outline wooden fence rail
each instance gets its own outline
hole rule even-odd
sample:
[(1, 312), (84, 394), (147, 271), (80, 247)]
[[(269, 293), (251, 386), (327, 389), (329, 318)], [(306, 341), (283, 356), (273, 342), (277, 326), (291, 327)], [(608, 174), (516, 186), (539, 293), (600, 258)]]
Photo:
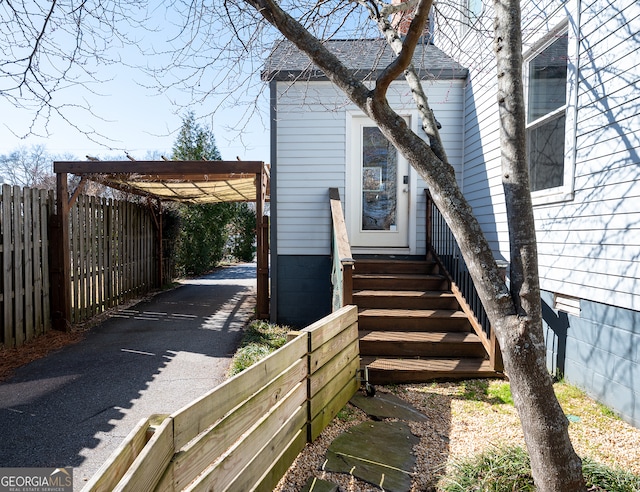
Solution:
[(346, 306), (299, 332), (283, 347), (255, 365), (235, 376), (170, 416), (154, 415), (139, 423), (82, 491), (175, 491), (179, 490), (252, 491), (271, 491), (307, 442), (314, 440), (358, 389), (359, 360), (357, 314), (356, 306)]
[(9, 348), (20, 346), (34, 337), (42, 334), (51, 328), (49, 294), (48, 236), (47, 220), (53, 205), (53, 195), (51, 191), (23, 188), (2, 184), (0, 199), (0, 256), (2, 264), (2, 282), (0, 296), (3, 327), (0, 334), (0, 345)]

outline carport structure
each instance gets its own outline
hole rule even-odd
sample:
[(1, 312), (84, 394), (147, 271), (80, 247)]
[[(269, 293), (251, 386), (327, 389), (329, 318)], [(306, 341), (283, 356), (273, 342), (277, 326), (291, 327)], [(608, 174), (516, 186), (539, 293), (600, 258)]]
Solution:
[[(227, 202), (256, 202), (257, 266), (257, 316), (268, 319), (269, 313), (268, 219), (264, 214), (265, 204), (269, 198), (269, 166), (261, 161), (64, 161), (54, 162), (54, 171), (57, 177), (56, 210), (50, 221), (51, 256), (50, 260), (51, 308), (54, 328), (65, 330), (69, 325), (71, 317), (71, 272), (69, 218), (71, 208), (88, 179), (119, 190), (147, 197), (158, 202), (159, 208), (164, 200), (192, 204)], [(70, 194), (68, 187), (68, 173), (80, 176), (81, 180), (76, 189)], [(158, 228), (158, 242), (162, 244), (162, 232), (161, 215), (156, 219)], [(158, 257), (159, 270), (158, 281), (162, 286), (162, 253)]]

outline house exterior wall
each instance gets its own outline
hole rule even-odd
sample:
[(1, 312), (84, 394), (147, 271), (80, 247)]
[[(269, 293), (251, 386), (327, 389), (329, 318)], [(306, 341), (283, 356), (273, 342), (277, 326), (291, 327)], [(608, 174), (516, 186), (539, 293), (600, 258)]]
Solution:
[(640, 427), (640, 338), (640, 312), (586, 300), (581, 300), (581, 310), (578, 316), (553, 309), (554, 296), (552, 292), (542, 291), (545, 338), (547, 342), (547, 365), (553, 373), (563, 375), (566, 380), (583, 389), (593, 397), (618, 413), (623, 419), (637, 427)]
[[(549, 369), (561, 367), (566, 378), (602, 400), (636, 425), (640, 424), (640, 378), (638, 352), (640, 341), (636, 327), (640, 308), (640, 155), (640, 60), (634, 55), (640, 47), (640, 5), (636, 0), (604, 1), (536, 1), (522, 1), (524, 58), (534, 53), (544, 40), (554, 36), (566, 25), (569, 40), (565, 148), (565, 164), (572, 172), (561, 193), (533, 193), (541, 280), (546, 302), (545, 316), (549, 335)], [(495, 73), (490, 35), (471, 29), (448, 30), (436, 39), (436, 45), (470, 70), (466, 94), (463, 187), (497, 255), (509, 259), (508, 232), (501, 184)], [(550, 326), (555, 326), (557, 318), (565, 318), (567, 331), (564, 364), (558, 364), (557, 336)], [(553, 305), (558, 296), (572, 299), (574, 316), (565, 314)], [(485, 2), (485, 12), (479, 23), (490, 34), (492, 14)]]
[[(272, 311), (276, 321), (294, 326), (303, 326), (329, 313), (331, 309), (330, 261), (331, 241), (331, 221), (328, 194), (329, 187), (338, 187), (344, 207), (348, 143), (347, 137), (350, 118), (362, 113), (328, 81), (311, 82), (272, 82), (273, 123), (277, 128), (275, 139), (272, 143), (272, 215), (276, 216), (276, 226), (272, 228), (272, 264)], [(437, 118), (443, 126), (443, 140), (450, 159), (461, 177), (462, 138), (461, 129), (463, 80), (433, 80), (425, 82), (425, 87)], [(426, 250), (425, 231), (425, 185), (416, 173), (412, 172), (411, 194), (415, 213), (416, 244), (412, 254), (424, 255)], [(393, 83), (388, 97), (394, 108), (411, 117), (413, 126), (418, 128), (419, 124), (409, 90), (404, 82)], [(301, 273), (305, 268), (315, 273)]]

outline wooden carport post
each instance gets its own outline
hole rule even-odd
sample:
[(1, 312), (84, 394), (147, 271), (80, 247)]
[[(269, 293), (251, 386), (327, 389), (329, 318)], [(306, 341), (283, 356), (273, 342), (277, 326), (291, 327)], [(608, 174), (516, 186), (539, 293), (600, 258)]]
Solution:
[(57, 173), (56, 200), (56, 213), (50, 217), (49, 227), (50, 241), (50, 292), (52, 325), (55, 330), (67, 331), (70, 327), (71, 313), (71, 279), (70, 256), (69, 215), (70, 206), (68, 192), (67, 173)]
[(262, 164), (260, 173), (256, 174), (256, 235), (257, 283), (256, 287), (257, 291), (256, 312), (258, 319), (269, 319), (269, 260), (268, 225), (268, 218), (264, 213), (267, 192), (268, 178), (264, 164)]

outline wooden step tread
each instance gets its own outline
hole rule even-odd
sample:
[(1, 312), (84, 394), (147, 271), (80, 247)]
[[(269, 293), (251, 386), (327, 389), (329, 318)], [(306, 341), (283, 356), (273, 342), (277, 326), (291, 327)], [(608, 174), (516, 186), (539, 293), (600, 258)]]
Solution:
[(476, 344), (481, 343), (479, 338), (475, 333), (469, 332), (409, 332), (387, 331), (371, 331), (360, 337), (360, 340), (371, 342), (391, 342), (404, 343), (408, 342), (423, 343), (469, 343)]
[(366, 366), (370, 370), (376, 370), (400, 372), (408, 372), (425, 371), (443, 373), (477, 373), (477, 372), (494, 374), (489, 360), (478, 358), (463, 358), (459, 359), (441, 358), (419, 359), (393, 358), (379, 358)]
[(460, 358), (426, 358), (422, 359), (412, 358), (378, 358), (363, 366), (367, 373), (369, 384), (399, 384), (422, 383), (438, 380), (452, 380), (497, 377), (504, 377), (504, 374), (493, 371), (490, 361), (477, 357), (464, 357)]
[(408, 259), (382, 258), (362, 258), (355, 254), (355, 259), (357, 263), (378, 264), (386, 265), (389, 264), (411, 264), (411, 263), (415, 264), (436, 263), (432, 260), (420, 259)]
[(359, 265), (369, 268), (382, 267), (380, 268), (395, 267), (414, 267), (432, 266), (437, 264), (437, 262), (430, 260), (405, 260), (383, 259), (363, 259), (356, 256), (355, 261), (356, 267)]
[(429, 318), (452, 319), (468, 319), (467, 315), (463, 312), (458, 310), (435, 310), (413, 309), (388, 309), (367, 308), (359, 310), (359, 317), (366, 317), (389, 318), (401, 317), (404, 318)]
[(392, 297), (415, 298), (451, 298), (455, 299), (455, 295), (450, 291), (431, 291), (409, 290), (404, 291), (402, 290), (395, 291), (391, 290), (372, 290), (369, 289), (365, 290), (360, 290), (353, 293), (353, 297), (363, 297), (367, 296), (378, 297)]
[(446, 279), (445, 275), (437, 274), (411, 273), (354, 273), (353, 276), (354, 279), (388, 279), (393, 280), (404, 279), (421, 280)]

